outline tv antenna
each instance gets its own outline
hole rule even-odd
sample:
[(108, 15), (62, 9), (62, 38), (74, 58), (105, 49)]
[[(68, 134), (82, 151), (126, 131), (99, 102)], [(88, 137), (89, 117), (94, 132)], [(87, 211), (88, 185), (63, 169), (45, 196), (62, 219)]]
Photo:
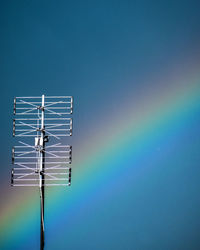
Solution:
[[(35, 187), (39, 187), (40, 196), (41, 220), (40, 250), (43, 250), (45, 241), (44, 234), (44, 209), (45, 187), (48, 186), (71, 186), (71, 169), (70, 165), (72, 161), (72, 146), (62, 144), (62, 138), (68, 136), (72, 136), (72, 120), (71, 116), (73, 109), (73, 100), (72, 96), (47, 96), (43, 95), (39, 97), (18, 97), (14, 98), (14, 114), (16, 118), (13, 121), (13, 136), (23, 138), (19, 141), (19, 145), (12, 147), (12, 162), (14, 166), (11, 172), (11, 186)], [(49, 143), (48, 147), (46, 144)]]

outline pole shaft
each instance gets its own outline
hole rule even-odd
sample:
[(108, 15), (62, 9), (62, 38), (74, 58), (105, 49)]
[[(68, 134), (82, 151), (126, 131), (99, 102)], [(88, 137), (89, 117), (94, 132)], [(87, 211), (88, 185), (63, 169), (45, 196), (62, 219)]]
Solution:
[(44, 187), (43, 185), (40, 189), (40, 196), (41, 206), (40, 204), (41, 208), (41, 221), (40, 236), (40, 249), (43, 250), (44, 248)]
[(42, 99), (41, 114), (41, 144), (40, 161), (40, 192), (41, 210), (41, 228), (40, 245), (40, 249), (43, 250), (44, 248), (44, 244), (45, 240), (44, 235), (44, 196), (45, 192), (44, 187), (45, 182), (44, 179), (45, 161), (45, 144), (44, 140), (45, 134), (44, 115), (44, 95), (42, 95)]

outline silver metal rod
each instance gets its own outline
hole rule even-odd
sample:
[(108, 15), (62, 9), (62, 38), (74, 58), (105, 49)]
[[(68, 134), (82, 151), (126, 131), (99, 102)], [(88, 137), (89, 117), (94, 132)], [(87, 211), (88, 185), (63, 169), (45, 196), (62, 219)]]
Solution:
[(49, 109), (71, 109), (71, 107), (66, 107), (68, 106), (64, 107), (52, 107)]
[[(49, 152), (54, 153), (70, 153), (71, 151), (72, 150), (66, 151), (46, 151), (48, 150), (44, 151), (47, 153), (51, 153)], [(17, 153), (17, 152), (16, 151), (16, 153)]]
[(31, 96), (29, 97), (25, 96), (27, 97), (16, 97), (16, 99), (26, 99), (33, 98), (36, 99), (34, 98), (41, 99), (41, 96), (33, 96), (35, 97)]
[[(25, 157), (21, 156), (23, 157), (17, 156), (16, 155), (15, 159), (38, 159), (38, 157), (36, 156), (30, 157), (32, 156), (28, 157), (29, 156)], [(70, 157), (68, 156), (64, 157), (58, 156), (56, 157), (45, 157), (45, 159), (57, 159), (55, 158), (63, 159), (67, 159)]]
[(54, 148), (58, 148), (62, 147), (60, 148), (65, 147), (72, 147), (69, 145), (60, 145), (54, 144), (56, 145), (52, 145), (45, 147), (48, 148), (52, 147), (50, 148), (54, 147), (52, 148), (56, 147)]
[[(69, 131), (71, 130), (67, 128), (65, 129), (45, 129), (45, 131)], [(17, 131), (17, 130), (16, 129), (16, 131)]]
[[(45, 96), (46, 99), (49, 98), (47, 99), (52, 98), (72, 98), (72, 96)], [(40, 96), (33, 96), (27, 97), (28, 96), (24, 97), (16, 97), (16, 99), (27, 99), (32, 98), (30, 99), (36, 98), (40, 99), (42, 97)]]
[[(45, 162), (45, 164), (69, 164), (72, 162)], [(22, 164), (35, 164), (38, 162), (16, 162), (15, 164), (17, 165)]]
[(36, 130), (30, 129), (16, 129), (15, 131), (17, 132), (22, 131), (27, 132), (25, 131), (31, 132), (35, 132), (37, 130), (35, 129)]
[[(33, 150), (34, 151), (28, 151), (30, 152), (24, 151), (15, 151), (15, 154), (17, 157), (28, 154), (33, 154), (37, 152)], [(71, 153), (71, 150), (67, 151), (49, 151), (45, 150), (46, 153)]]
[[(35, 186), (33, 187), (37, 186), (37, 187), (40, 185), (36, 184), (13, 184), (13, 186), (19, 186), (17, 187), (24, 186), (28, 186), (32, 187)], [(68, 183), (64, 183), (66, 184), (46, 184), (43, 186), (70, 186), (70, 184)]]
[(13, 186), (37, 186), (38, 188), (39, 184), (13, 184)]
[(45, 170), (49, 170), (53, 169), (60, 170), (69, 170), (70, 167), (59, 167), (61, 168), (57, 167), (51, 167), (49, 168), (45, 168)]
[[(34, 172), (26, 173), (28, 172), (24, 173), (16, 173), (13, 175), (18, 176), (31, 175), (37, 175), (39, 174)], [(30, 169), (34, 171), (36, 169)]]
[(71, 123), (60, 123), (62, 124), (52, 123), (54, 124), (50, 123), (52, 124), (46, 124), (45, 127), (48, 126), (66, 126), (70, 124)]
[[(33, 107), (35, 108), (29, 107), (17, 107), (16, 110), (35, 110), (39, 108)], [(66, 107), (68, 106), (64, 107), (52, 107), (49, 109), (71, 109), (71, 107)], [(21, 105), (21, 102), (20, 103)], [(70, 105), (70, 102), (69, 103)]]
[(70, 184), (68, 183), (64, 184), (45, 184), (45, 186), (70, 186)]
[[(70, 112), (58, 112), (60, 113), (56, 112), (51, 111), (53, 112), (50, 111), (52, 110), (48, 109), (49, 113), (45, 113), (48, 115), (55, 115), (56, 114), (57, 115), (70, 114)], [(24, 112), (20, 113), (16, 113), (16, 115), (38, 115), (38, 113), (27, 113)]]
[(24, 123), (19, 123), (21, 124), (16, 123), (15, 126), (28, 126), (26, 125), (33, 126), (37, 126), (36, 122), (35, 124), (27, 123), (28, 124)]
[[(32, 172), (33, 173), (29, 173), (25, 172), (27, 173), (15, 173), (14, 175), (20, 176), (23, 175), (27, 175), (25, 174), (30, 175), (38, 175), (38, 173)], [(63, 175), (67, 174), (67, 172), (61, 173), (54, 173), (52, 172), (47, 174), (58, 175)], [(34, 170), (36, 169), (31, 169)], [(44, 174), (46, 174), (45, 172)], [(61, 169), (62, 169), (62, 168), (61, 167)]]
[[(57, 120), (55, 121), (60, 120), (72, 120), (72, 118), (44, 118), (44, 120)], [(37, 118), (17, 118), (14, 120), (21, 120), (19, 121), (24, 120), (32, 120), (36, 121), (39, 119)]]
[[(50, 170), (54, 169), (59, 170), (69, 170), (70, 167), (48, 167), (50, 168), (45, 168), (45, 170)], [(15, 172), (16, 171), (23, 171), (27, 169), (33, 171), (35, 171), (35, 168), (26, 168), (20, 167), (22, 168), (13, 168)], [(17, 175), (17, 173), (14, 174)]]
[(53, 98), (70, 98), (71, 100), (72, 96), (47, 96), (45, 97), (46, 99)]
[[(46, 124), (45, 128), (46, 127), (47, 129), (47, 126), (57, 127), (60, 126), (69, 126), (70, 124), (71, 123), (66, 123), (64, 124)], [(21, 126), (21, 127), (25, 126), (23, 127), (28, 126), (33, 126), (33, 127), (38, 125), (36, 124), (32, 124), (26, 123), (28, 124), (24, 123), (23, 124), (21, 123), (19, 124), (15, 124), (15, 126)]]
[(17, 137), (37, 137), (37, 133), (36, 135), (24, 135), (18, 134), (20, 135), (14, 135)]
[[(57, 134), (59, 135), (55, 134), (57, 135), (50, 134), (47, 130), (46, 132), (50, 135), (48, 136), (57, 137), (71, 136), (71, 134)], [(37, 133), (36, 135), (31, 135), (25, 134), (27, 135), (22, 135), (18, 134), (20, 135), (14, 135), (17, 137), (37, 137)]]
[[(35, 171), (35, 167), (33, 168), (34, 167), (30, 168), (31, 167), (27, 168), (22, 167), (20, 168), (13, 168), (15, 172), (15, 170), (18, 171), (23, 171), (28, 170)], [(16, 173), (15, 174), (16, 176)], [(38, 175), (38, 174), (37, 173), (37, 175)]]
[[(69, 178), (54, 178), (56, 179), (48, 178), (50, 179), (46, 178), (45, 177), (45, 181), (56, 181), (57, 180), (58, 181), (69, 180)], [(38, 181), (38, 179), (12, 179), (15, 181)]]
[[(56, 175), (66, 175), (67, 173), (66, 172), (62, 173), (51, 173), (53, 172), (47, 174)], [(45, 174), (46, 174), (46, 173), (45, 172)]]
[[(70, 104), (73, 102), (69, 101), (60, 101), (59, 104), (61, 103), (62, 104)], [(51, 104), (52, 103), (56, 105), (57, 104), (59, 103), (54, 101), (50, 102), (49, 100), (49, 102), (45, 102), (45, 104)], [(38, 102), (32, 101), (29, 103), (34, 104), (41, 104), (41, 102)], [(26, 103), (20, 102), (16, 102), (16, 104), (26, 105)]]

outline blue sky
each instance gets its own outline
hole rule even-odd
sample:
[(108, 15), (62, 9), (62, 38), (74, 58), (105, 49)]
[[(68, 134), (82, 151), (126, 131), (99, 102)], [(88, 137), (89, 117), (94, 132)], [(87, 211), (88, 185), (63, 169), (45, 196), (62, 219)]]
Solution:
[[(46, 249), (99, 250), (155, 250), (200, 249), (198, 233), (200, 228), (199, 215), (200, 202), (198, 193), (199, 187), (199, 107), (198, 98), (200, 83), (200, 58), (199, 53), (200, 31), (199, 1), (178, 0), (170, 1), (147, 0), (137, 1), (42, 1), (1, 1), (0, 16), (0, 56), (1, 148), (0, 184), (3, 191), (0, 195), (0, 216), (3, 222), (0, 228), (3, 236), (0, 240), (1, 249), (39, 249), (39, 202), (37, 198), (37, 190), (10, 189), (11, 147), (16, 142), (12, 137), (12, 114), (13, 96), (73, 95), (75, 101), (73, 138), (69, 140), (73, 145), (73, 186), (68, 190), (47, 190), (46, 225)], [(34, 203), (29, 202), (32, 194)]]

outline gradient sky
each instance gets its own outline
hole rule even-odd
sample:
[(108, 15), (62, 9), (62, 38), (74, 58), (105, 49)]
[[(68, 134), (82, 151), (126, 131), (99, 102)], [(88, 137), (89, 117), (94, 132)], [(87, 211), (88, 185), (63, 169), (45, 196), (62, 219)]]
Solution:
[(36, 1), (28, 0), (8, 1), (2, 0), (0, 7), (0, 81), (1, 125), (0, 204), (0, 250), (38, 250), (40, 242), (40, 206), (38, 188), (10, 188), (11, 156), (11, 146), (17, 143), (12, 137), (13, 96), (68, 95), (74, 95), (75, 106), (73, 117), (74, 125), (73, 137), (63, 142), (73, 144), (72, 187), (46, 188), (45, 221), (46, 239), (45, 250), (190, 250), (200, 250), (199, 232), (200, 228), (200, 181), (200, 153), (200, 28), (199, 1), (192, 0), (172, 1), (145, 0), (131, 1), (127, 0), (87, 1)]

